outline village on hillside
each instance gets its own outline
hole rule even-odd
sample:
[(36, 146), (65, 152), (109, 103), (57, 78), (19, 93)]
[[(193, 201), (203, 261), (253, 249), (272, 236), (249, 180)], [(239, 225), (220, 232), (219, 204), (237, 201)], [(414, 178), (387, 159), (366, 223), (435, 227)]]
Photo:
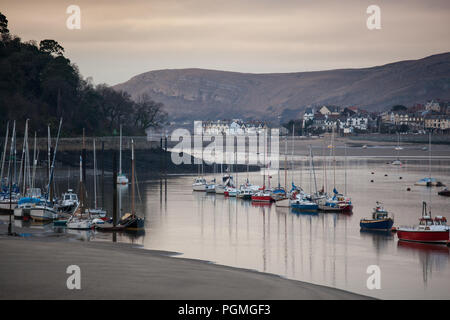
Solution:
[[(284, 124), (280, 124), (280, 135), (292, 134), (293, 126), (295, 133), (304, 136), (321, 134), (334, 131), (338, 134), (345, 135), (376, 133), (392, 134), (397, 133), (412, 133), (419, 134), (429, 132), (437, 134), (450, 134), (450, 101), (431, 100), (423, 104), (418, 104), (408, 107), (401, 105), (396, 105), (386, 111), (380, 112), (369, 112), (356, 106), (344, 107), (332, 105), (325, 105), (306, 108), (300, 119), (294, 119)], [(232, 119), (230, 120), (210, 120), (198, 122), (200, 126), (194, 126), (195, 134), (212, 135), (224, 134), (229, 135), (246, 135), (257, 134), (270, 127), (279, 127), (272, 122), (252, 120), (248, 121), (240, 119)]]

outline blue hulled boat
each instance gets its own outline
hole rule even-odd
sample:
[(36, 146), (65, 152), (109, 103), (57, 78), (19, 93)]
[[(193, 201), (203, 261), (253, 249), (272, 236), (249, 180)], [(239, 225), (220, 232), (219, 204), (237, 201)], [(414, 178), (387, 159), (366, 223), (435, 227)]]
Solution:
[(372, 214), (372, 218), (364, 218), (360, 220), (360, 225), (361, 229), (368, 230), (391, 230), (394, 222), (392, 218), (388, 216), (388, 213), (377, 200), (375, 209)]

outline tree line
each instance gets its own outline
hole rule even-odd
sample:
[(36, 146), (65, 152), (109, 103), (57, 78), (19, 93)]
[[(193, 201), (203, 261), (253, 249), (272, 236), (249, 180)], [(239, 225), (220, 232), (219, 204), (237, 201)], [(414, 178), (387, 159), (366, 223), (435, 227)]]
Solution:
[(35, 40), (23, 42), (20, 37), (11, 34), (8, 28), (8, 20), (0, 11), (0, 135), (5, 134), (7, 122), (16, 121), (16, 127), (19, 135), (23, 133), (26, 119), (30, 119), (31, 130), (45, 136), (47, 132), (47, 125), (56, 130), (60, 117), (64, 118), (62, 136), (80, 136), (84, 127), (87, 135), (103, 136), (116, 134), (118, 128), (122, 123), (124, 134), (135, 135), (144, 134), (146, 128), (160, 126), (168, 119), (162, 103), (158, 103), (152, 100), (150, 96), (144, 94), (134, 101), (129, 94), (123, 91), (117, 91), (105, 84), (94, 85), (91, 78), (85, 79), (81, 76), (77, 66), (64, 56), (64, 49), (57, 41), (49, 39), (42, 40), (38, 44)]

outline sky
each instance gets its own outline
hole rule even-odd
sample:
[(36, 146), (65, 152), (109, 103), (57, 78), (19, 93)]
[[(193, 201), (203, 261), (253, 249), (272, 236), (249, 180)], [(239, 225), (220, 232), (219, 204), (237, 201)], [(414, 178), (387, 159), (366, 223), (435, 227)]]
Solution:
[[(314, 71), (327, 69), (368, 67), (403, 60), (420, 58), (434, 54), (450, 51), (450, 1), (446, 0), (229, 0), (126, 0), (1, 0), (0, 11), (8, 17), (10, 33), (20, 36), (25, 41), (31, 40), (54, 39), (65, 48), (66, 56), (79, 67), (81, 74), (85, 77), (92, 77), (95, 83), (117, 84), (143, 72), (162, 69), (199, 68), (257, 73)], [(381, 16), (381, 30), (368, 30), (366, 22), (370, 15), (366, 11), (369, 5), (379, 5)], [(81, 29), (67, 29), (66, 22), (70, 15), (65, 12), (69, 5), (78, 5), (81, 11)]]

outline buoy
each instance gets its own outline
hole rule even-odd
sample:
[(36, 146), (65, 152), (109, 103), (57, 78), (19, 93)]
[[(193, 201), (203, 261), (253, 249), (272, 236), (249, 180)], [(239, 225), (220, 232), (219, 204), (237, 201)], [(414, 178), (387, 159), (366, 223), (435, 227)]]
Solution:
[(371, 172), (372, 176), (374, 173), (375, 172)]
[(410, 189), (408, 186), (407, 191), (411, 191), (411, 187)]
[(371, 183), (375, 182), (373, 181), (375, 180), (370, 180)]
[(402, 177), (399, 177), (399, 179), (402, 179)]
[(385, 175), (385, 177), (389, 175), (385, 174), (384, 177)]

